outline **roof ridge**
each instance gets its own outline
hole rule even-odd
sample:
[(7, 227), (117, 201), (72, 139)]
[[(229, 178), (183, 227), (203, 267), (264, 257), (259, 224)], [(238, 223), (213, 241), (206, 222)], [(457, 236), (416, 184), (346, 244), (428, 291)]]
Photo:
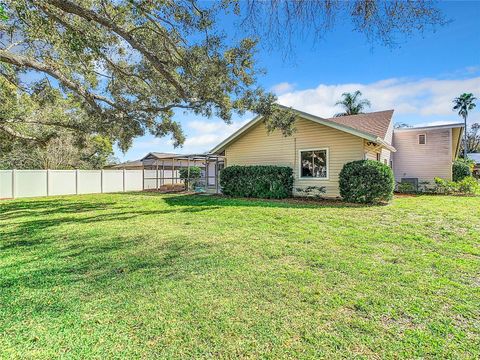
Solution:
[(381, 113), (392, 112), (396, 111), (393, 109), (389, 109), (387, 110), (383, 110), (368, 112), (356, 114), (345, 115), (336, 117), (337, 116), (330, 117), (325, 119), (336, 119), (344, 117), (349, 117), (367, 115), (376, 114)]

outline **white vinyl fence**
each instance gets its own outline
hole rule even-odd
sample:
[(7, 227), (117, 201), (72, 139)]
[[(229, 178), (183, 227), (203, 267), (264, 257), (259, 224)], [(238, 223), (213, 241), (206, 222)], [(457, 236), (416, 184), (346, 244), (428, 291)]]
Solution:
[(143, 190), (143, 170), (0, 170), (0, 199), (5, 198), (15, 198), (81, 194), (135, 191)]

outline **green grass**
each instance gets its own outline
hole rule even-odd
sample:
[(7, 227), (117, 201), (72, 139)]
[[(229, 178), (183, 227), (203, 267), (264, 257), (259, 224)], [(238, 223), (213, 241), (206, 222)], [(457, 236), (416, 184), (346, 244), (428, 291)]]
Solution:
[(480, 357), (480, 198), (426, 196), (397, 198), (389, 206), (365, 207), (327, 203), (320, 205), (226, 199), (213, 197), (131, 193), (0, 201), (0, 358), (259, 358), (473, 358)]

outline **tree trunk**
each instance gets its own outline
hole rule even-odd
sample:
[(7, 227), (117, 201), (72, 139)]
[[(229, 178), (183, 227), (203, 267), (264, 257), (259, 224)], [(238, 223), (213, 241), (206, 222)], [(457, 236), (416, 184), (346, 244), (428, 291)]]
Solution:
[(467, 157), (468, 152), (467, 135), (467, 117), (465, 114), (464, 119), (464, 154), (464, 159), (467, 160), (468, 156)]

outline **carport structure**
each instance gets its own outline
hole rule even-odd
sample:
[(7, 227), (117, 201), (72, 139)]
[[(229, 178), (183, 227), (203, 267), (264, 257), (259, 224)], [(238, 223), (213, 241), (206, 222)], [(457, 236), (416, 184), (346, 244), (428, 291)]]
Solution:
[(224, 156), (209, 154), (191, 154), (187, 155), (166, 153), (151, 152), (141, 159), (143, 166), (143, 186), (144, 190), (174, 191), (184, 189), (185, 185), (183, 179), (180, 179), (179, 173), (181, 168), (199, 167), (201, 170), (201, 177), (198, 182), (197, 190), (212, 193), (220, 193), (219, 174), (220, 170), (223, 169), (225, 163)]

